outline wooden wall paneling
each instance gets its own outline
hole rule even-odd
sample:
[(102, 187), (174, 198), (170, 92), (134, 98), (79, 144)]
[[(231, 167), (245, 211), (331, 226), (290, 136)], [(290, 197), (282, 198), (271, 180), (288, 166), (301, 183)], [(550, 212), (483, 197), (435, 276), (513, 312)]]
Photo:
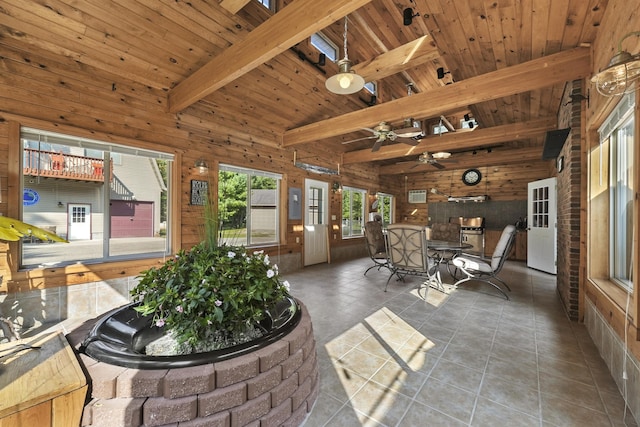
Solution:
[(201, 138), (220, 139), (225, 140), (229, 138), (233, 135), (238, 139), (242, 139), (250, 143), (257, 142), (265, 146), (277, 147), (277, 140), (273, 133), (267, 128), (258, 128), (250, 121), (246, 122), (236, 121), (233, 119), (221, 118), (217, 117), (217, 113), (208, 109), (204, 110), (201, 103), (196, 107), (190, 107), (186, 110), (178, 114), (178, 127), (189, 132), (192, 137)]
[[(14, 5), (5, 5), (13, 15), (3, 15), (5, 24), (25, 29), (25, 33), (21, 35), (21, 39), (30, 44), (45, 47), (49, 44), (53, 44), (57, 46), (64, 46), (67, 55), (84, 58), (85, 63), (101, 68), (116, 75), (120, 74), (133, 81), (137, 81), (158, 88), (166, 87), (165, 77), (153, 72), (153, 68), (143, 62), (134, 56), (125, 52), (119, 57), (114, 57), (110, 48), (101, 41), (94, 40), (89, 37), (83, 37), (81, 33), (75, 34), (58, 24), (44, 20), (40, 20), (40, 25), (26, 24), (23, 19), (25, 14), (33, 15), (33, 12), (19, 9), (20, 2), (16, 1)], [(96, 54), (101, 56), (100, 60), (93, 60)], [(178, 79), (180, 75), (173, 75), (171, 79)], [(46, 40), (48, 44), (43, 45), (41, 40)], [(127, 67), (122, 67), (125, 62)], [(156, 66), (156, 71), (160, 70)]]
[[(158, 133), (158, 137), (147, 136), (146, 139), (171, 138), (186, 138), (186, 133), (175, 128), (175, 120), (166, 114), (160, 115), (146, 112), (142, 110), (130, 110), (129, 115), (122, 117), (122, 102), (113, 104), (94, 96), (88, 96), (78, 101), (78, 92), (74, 93), (65, 89), (59, 89), (40, 83), (36, 80), (31, 80), (14, 75), (3, 77), (0, 86), (0, 92), (7, 101), (17, 101), (25, 107), (20, 113), (30, 117), (48, 116), (51, 121), (65, 120), (69, 123), (81, 123), (83, 128), (90, 128), (89, 123), (96, 124), (106, 132), (117, 134), (120, 129), (136, 129), (149, 135)], [(38, 110), (43, 109), (47, 110), (44, 114)], [(20, 89), (29, 86), (29, 90)], [(49, 94), (43, 97), (43, 93)]]
[[(50, 82), (52, 86), (66, 87), (93, 96), (108, 99), (120, 100), (124, 104), (150, 112), (166, 112), (166, 95), (164, 91), (132, 81), (126, 81), (125, 91), (119, 84), (122, 79), (120, 76), (95, 68), (88, 67), (71, 58), (54, 54), (36, 46), (26, 46), (27, 50), (18, 50), (8, 46), (3, 46), (3, 67), (15, 67), (10, 63), (25, 64), (39, 71), (33, 72), (34, 79), (43, 82)], [(33, 73), (25, 68), (22, 68), (20, 72), (14, 74)], [(82, 90), (74, 88), (78, 85)]]

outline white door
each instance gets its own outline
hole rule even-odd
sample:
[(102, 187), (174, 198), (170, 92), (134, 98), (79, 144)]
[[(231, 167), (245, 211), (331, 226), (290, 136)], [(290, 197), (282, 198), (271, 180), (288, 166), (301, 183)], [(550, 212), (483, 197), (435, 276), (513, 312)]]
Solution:
[(327, 262), (328, 258), (328, 183), (309, 179), (305, 179), (305, 202), (304, 225), (304, 266)]
[(91, 208), (89, 204), (68, 204), (68, 231), (67, 240), (90, 240), (91, 236)]
[(556, 199), (557, 191), (557, 179), (552, 177), (547, 179), (528, 183), (528, 208), (527, 263), (528, 267), (553, 274), (557, 274), (557, 203)]

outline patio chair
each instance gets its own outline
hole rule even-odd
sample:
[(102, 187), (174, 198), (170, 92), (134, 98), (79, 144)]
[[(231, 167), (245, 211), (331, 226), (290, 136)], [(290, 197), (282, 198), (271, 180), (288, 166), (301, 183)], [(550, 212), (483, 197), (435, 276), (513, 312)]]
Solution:
[(374, 268), (378, 268), (378, 272), (382, 268), (389, 268), (384, 233), (383, 235), (382, 223), (378, 221), (370, 221), (365, 223), (364, 232), (365, 241), (368, 253), (374, 264), (365, 271), (363, 275), (366, 275), (368, 271)]
[(474, 280), (486, 282), (496, 288), (509, 301), (509, 297), (505, 292), (494, 280), (500, 283), (510, 292), (509, 286), (501, 279), (497, 276), (500, 272), (512, 248), (515, 239), (516, 229), (514, 225), (507, 225), (504, 229), (493, 253), (490, 263), (485, 261), (481, 258), (464, 255), (453, 257), (452, 264), (467, 276), (457, 281), (453, 286), (456, 287), (463, 283)]
[(434, 262), (429, 258), (427, 251), (427, 245), (426, 232), (424, 227), (416, 225), (404, 224), (390, 224), (387, 228), (387, 250), (391, 274), (388, 279), (385, 288), (386, 292), (390, 279), (395, 275), (402, 279), (407, 275), (425, 276), (428, 279), (423, 283), (427, 288), (432, 284), (433, 280), (438, 280), (437, 271), (433, 276), (429, 270), (435, 266)]

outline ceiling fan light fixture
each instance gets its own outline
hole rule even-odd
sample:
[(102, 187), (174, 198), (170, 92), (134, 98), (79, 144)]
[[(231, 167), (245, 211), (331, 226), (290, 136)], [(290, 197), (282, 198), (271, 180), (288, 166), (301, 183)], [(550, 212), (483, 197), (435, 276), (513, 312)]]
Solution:
[(633, 83), (640, 78), (640, 54), (630, 54), (628, 51), (622, 50), (622, 42), (627, 38), (633, 36), (640, 36), (640, 31), (635, 31), (627, 34), (619, 41), (617, 53), (612, 57), (606, 68), (592, 77), (591, 82), (595, 84), (598, 92), (605, 96), (619, 96), (632, 91)]
[(344, 21), (344, 31), (343, 35), (344, 45), (344, 58), (338, 61), (339, 73), (327, 79), (325, 85), (330, 92), (343, 95), (356, 93), (364, 88), (365, 82), (364, 78), (351, 70), (351, 62), (348, 58), (347, 47), (347, 42), (348, 20), (346, 15)]
[(438, 160), (447, 159), (453, 155), (449, 152), (435, 152), (437, 153), (433, 153), (432, 156), (433, 158)]

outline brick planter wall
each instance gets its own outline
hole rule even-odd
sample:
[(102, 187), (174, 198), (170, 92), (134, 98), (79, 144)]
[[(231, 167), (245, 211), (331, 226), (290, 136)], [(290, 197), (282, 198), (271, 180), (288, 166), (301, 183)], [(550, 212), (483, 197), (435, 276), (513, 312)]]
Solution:
[[(314, 404), (319, 390), (318, 368), (315, 343), (310, 316), (305, 306), (301, 303), (302, 319), (293, 331), (275, 343), (251, 353), (218, 363), (175, 369), (151, 370), (140, 370), (116, 366), (96, 361), (81, 353), (80, 359), (88, 375), (92, 400), (84, 407), (82, 427), (145, 427), (160, 426), (187, 427), (292, 426), (300, 426)], [(85, 325), (67, 336), (71, 344), (77, 347), (92, 325)]]

